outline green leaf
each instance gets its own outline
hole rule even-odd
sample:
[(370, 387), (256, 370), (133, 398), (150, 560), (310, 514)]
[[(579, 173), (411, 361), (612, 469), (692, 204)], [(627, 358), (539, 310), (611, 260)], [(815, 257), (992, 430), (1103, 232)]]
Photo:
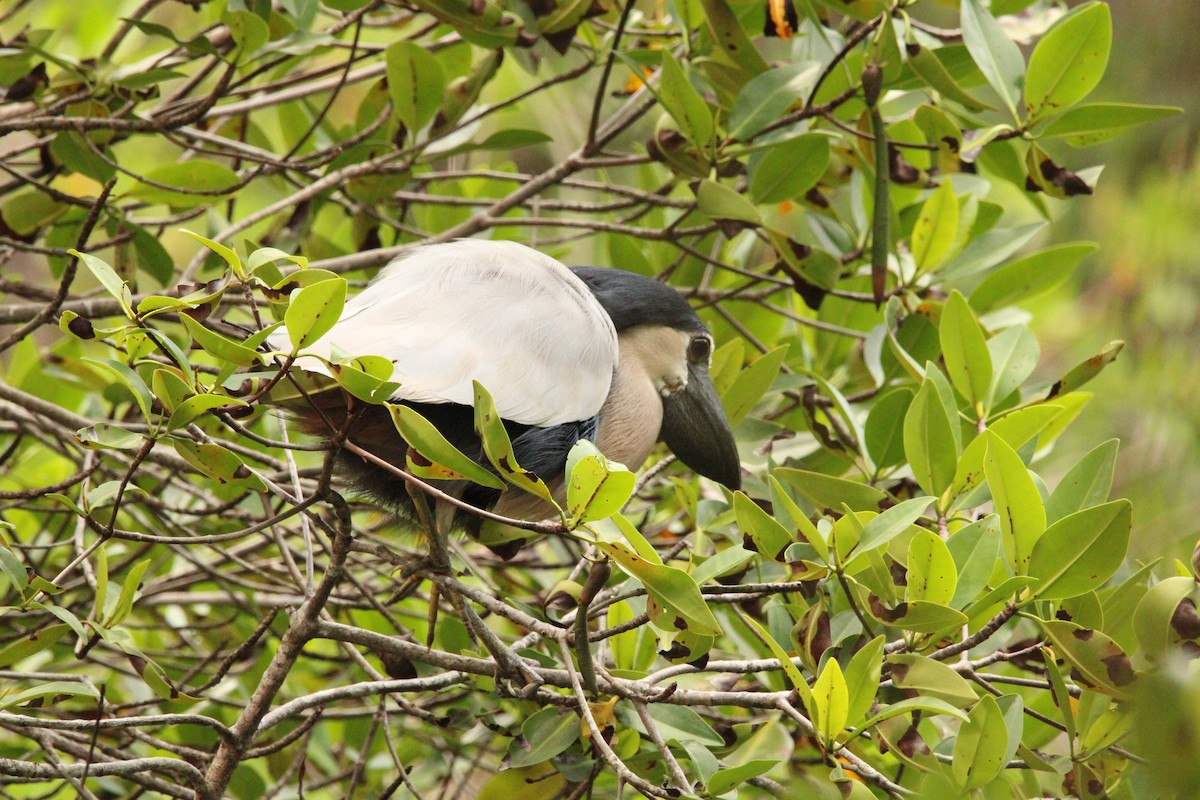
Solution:
[(913, 537), (907, 549), (907, 597), (909, 601), (925, 601), (942, 605), (949, 605), (957, 587), (957, 571), (954, 560), (946, 544), (937, 534), (923, 530)]
[(1171, 643), (1179, 639), (1171, 623), (1179, 604), (1197, 589), (1196, 583), (1191, 576), (1173, 576), (1160, 581), (1150, 588), (1138, 603), (1133, 616), (1133, 629), (1138, 642), (1147, 657), (1156, 662), (1168, 653)]
[(916, 711), (952, 716), (964, 721), (969, 717), (957, 707), (946, 702), (932, 697), (916, 696), (898, 702), (882, 706), (877, 714), (868, 719), (859, 729), (866, 730), (885, 720)]
[(1076, 512), (1062, 518), (1047, 529), (1034, 546), (1027, 574), (1042, 581), (1034, 590), (1036, 596), (1048, 599), (1058, 599), (1074, 597), (1097, 588), (1107, 581), (1121, 565), (1127, 549), (1131, 525), (1132, 506), (1128, 500), (1119, 500)]
[(200, 698), (192, 697), (181, 692), (172, 685), (164, 670), (142, 651), (132, 644), (128, 637), (117, 639), (110, 638), (108, 642), (127, 654), (131, 665), (152, 691), (161, 698), (177, 702), (188, 703), (199, 702)]
[(1110, 747), (1127, 736), (1133, 723), (1133, 718), (1121, 708), (1110, 708), (1098, 716), (1086, 730), (1082, 743), (1084, 752), (1091, 754), (1096, 754)]
[(1013, 410), (991, 423), (990, 430), (1001, 438), (1015, 450), (1019, 449), (1036, 436), (1064, 411), (1064, 407), (1056, 404), (1043, 403)]
[(988, 340), (988, 348), (991, 358), (993, 377), (986, 407), (993, 408), (1020, 387), (1036, 368), (1040, 355), (1040, 347), (1037, 340), (1029, 329), (1023, 325), (1017, 325), (1005, 329)]
[(244, 401), (226, 396), (206, 393), (194, 395), (183, 401), (172, 413), (167, 424), (167, 431), (171, 432), (185, 427), (204, 414), (214, 409), (230, 407), (249, 407)]
[[(100, 183), (108, 182), (116, 173), (115, 168), (97, 153), (85, 142), (81, 133), (74, 131), (60, 131), (50, 145), (50, 152), (56, 158), (70, 171), (85, 175)], [(101, 148), (101, 152), (111, 160), (112, 154), (105, 148)]]
[(200, 472), (221, 483), (229, 484), (256, 491), (262, 491), (266, 488), (259, 477), (249, 470), (238, 456), (223, 446), (213, 443), (198, 443), (187, 439), (175, 438), (172, 442), (178, 454)]
[(708, 722), (698, 713), (688, 706), (654, 703), (649, 705), (650, 714), (658, 724), (664, 739), (680, 742), (697, 742), (710, 748), (723, 746), (724, 741)]
[(952, 765), (952, 771), (955, 781), (965, 789), (974, 789), (985, 785), (994, 779), (1005, 766), (1004, 755), (1008, 748), (1008, 733), (1003, 715), (994, 698), (985, 694), (970, 712), (966, 723), (960, 726), (955, 742)]
[(1037, 623), (1042, 626), (1055, 649), (1057, 655), (1065, 658), (1071, 665), (1078, 680), (1118, 699), (1128, 699), (1136, 676), (1129, 656), (1109, 637), (1099, 631), (1086, 628), (1069, 621), (1036, 619)]
[(147, 273), (162, 285), (171, 285), (174, 281), (174, 262), (170, 254), (155, 235), (145, 228), (132, 224), (127, 221), (126, 224), (133, 234), (132, 244), (137, 255), (137, 266)]
[(978, 314), (984, 314), (1048, 292), (1060, 285), (1072, 274), (1080, 261), (1098, 249), (1098, 245), (1086, 241), (1055, 246), (1014, 261), (992, 272), (970, 293), (970, 304)]
[[(718, 347), (712, 354), (709, 372), (714, 386), (720, 396), (725, 395), (742, 369), (745, 359), (745, 344), (743, 338), (735, 337)], [(655, 271), (643, 252), (639, 260), (626, 255), (630, 248), (628, 244), (618, 249), (615, 245), (611, 248), (613, 257), (621, 259), (619, 263), (627, 265), (633, 264), (642, 274), (653, 275)]]
[(954, 594), (949, 603), (951, 607), (962, 609), (974, 600), (985, 587), (995, 569), (997, 559), (1001, 550), (1001, 534), (999, 517), (993, 513), (956, 531), (945, 544), (956, 566), (957, 582)]
[(982, 624), (999, 610), (1000, 605), (1014, 600), (1021, 591), (1036, 584), (1036, 580), (1027, 576), (1013, 576), (1004, 580), (997, 586), (990, 589), (981, 596), (977, 598), (966, 607), (966, 612), (971, 618), (973, 624)]
[(688, 13), (701, 17), (715, 46), (707, 49), (711, 56), (703, 62), (706, 72), (724, 105), (733, 97), (754, 77), (767, 70), (767, 64), (745, 30), (739, 17), (725, 0), (699, 0), (700, 9), (696, 10), (695, 3), (687, 5)]
[(61, 623), (46, 626), (15, 640), (0, 649), (0, 668), (7, 668), (50, 647), (69, 631), (70, 627), (66, 624)]
[(0, 537), (0, 571), (19, 592), (23, 594), (29, 582), (29, 576), (25, 565), (8, 547)]
[(95, 575), (96, 579), (95, 594), (88, 619), (97, 623), (104, 618), (105, 607), (108, 600), (109, 574), (107, 550), (102, 546), (96, 551)]
[(292, 255), (273, 247), (261, 247), (250, 252), (246, 261), (245, 267), (247, 274), (253, 274), (263, 265), (282, 260), (295, 264), (302, 269), (307, 269), (308, 259), (302, 256)]
[[(982, 273), (1003, 262), (1017, 252), (1038, 233), (1045, 229), (1046, 222), (1035, 222), (1014, 228), (994, 228), (974, 237), (938, 274), (945, 281), (957, 281)], [(971, 142), (978, 142), (978, 137)]]
[(396, 428), (407, 443), (424, 461), (414, 459), (411, 452), (407, 457), (408, 465), (413, 474), (421, 478), (453, 480), (468, 480), (480, 485), (503, 491), (507, 486), (502, 480), (453, 446), (436, 427), (411, 407), (397, 404), (386, 404)]
[[(653, 630), (648, 626), (640, 626), (633, 629), (623, 631), (607, 639), (614, 663), (618, 669), (633, 672), (645, 672), (656, 657)], [(609, 606), (606, 612), (606, 623), (608, 627), (617, 628), (634, 619), (636, 615), (628, 602), (621, 599)]]
[(213, 204), (219, 200), (223, 192), (229, 191), (242, 182), (235, 172), (223, 164), (199, 158), (194, 158), (183, 162), (168, 164), (149, 170), (145, 175), (146, 183), (138, 183), (128, 194), (151, 204), (163, 204), (175, 207), (186, 208)]
[(663, 50), (658, 96), (660, 103), (676, 122), (686, 137), (694, 143), (702, 147), (707, 145), (713, 134), (713, 121), (712, 114), (707, 104), (693, 86), (686, 75), (669, 50)]
[(721, 550), (699, 563), (691, 573), (694, 580), (702, 586), (710, 580), (731, 574), (740, 568), (756, 556), (755, 552), (736, 545)]
[(959, 630), (970, 621), (965, 613), (940, 604), (922, 600), (905, 602), (903, 615), (887, 624), (909, 631), (926, 634), (945, 634), (951, 631)]
[(506, 762), (507, 768), (519, 768), (544, 762), (562, 753), (580, 739), (580, 720), (576, 714), (566, 710), (548, 706), (527, 717), (521, 728), (522, 736), (511, 741)]
[(844, 504), (858, 510), (879, 508), (889, 498), (886, 493), (874, 487), (862, 483), (811, 471), (789, 468), (776, 468), (774, 475), (801, 493), (821, 509), (838, 509)]
[(761, 73), (746, 83), (737, 96), (729, 117), (729, 134), (732, 139), (746, 141), (776, 120), (804, 97), (815, 83), (819, 69), (808, 63), (793, 63), (777, 67)]
[[(1025, 716), (1025, 706), (1022, 696), (1013, 694), (994, 698), (1004, 720), (1007, 732), (1007, 746), (1001, 760), (1005, 765), (1009, 764), (1020, 748), (1024, 732)], [(1043, 655), (1047, 651), (1043, 650)]]
[(780, 760), (762, 759), (755, 759), (736, 766), (718, 770), (710, 778), (707, 785), (707, 792), (709, 796), (716, 797), (731, 791), (741, 786), (751, 779), (764, 774), (780, 764)]
[(186, 314), (180, 314), (179, 317), (190, 336), (200, 347), (220, 360), (244, 367), (263, 363), (263, 356), (255, 350), (210, 329)]
[(89, 320), (70, 310), (62, 311), (59, 320), (59, 329), (65, 334), (84, 340), (90, 340), (113, 335), (123, 331), (124, 327), (106, 328), (98, 328)]
[[(151, 295), (143, 297), (137, 304), (137, 315), (143, 319), (162, 314), (209, 306), (211, 310), (224, 295), (224, 287), (214, 292), (201, 291), (190, 293), (184, 297), (179, 298), (162, 295)], [(179, 365), (179, 367), (186, 370), (186, 365)]]
[(150, 390), (138, 373), (123, 363), (109, 359), (84, 358), (80, 361), (96, 366), (107, 373), (130, 392), (134, 399), (145, 420), (150, 421), (153, 402), (153, 397)]
[(870, 709), (876, 697), (880, 680), (885, 642), (885, 637), (880, 635), (864, 645), (851, 659), (845, 671), (845, 682), (848, 688), (847, 722), (851, 725), (857, 725)]
[(189, 236), (202, 244), (222, 258), (235, 275), (242, 276), (244, 272), (240, 259), (235, 250), (187, 229), (181, 229), (181, 232)]
[(949, 486), (954, 478), (957, 464), (957, 456), (951, 425), (933, 382), (928, 377), (922, 383), (905, 416), (904, 425), (904, 440), (905, 452), (917, 482), (928, 495), (939, 496)]
[(623, 543), (601, 541), (596, 543), (597, 548), (614, 560), (628, 573), (642, 582), (655, 601), (679, 617), (675, 625), (676, 630), (689, 630), (697, 634), (718, 636), (722, 634), (720, 626), (702, 597), (699, 587), (692, 577), (682, 570), (649, 561)]
[(989, 398), (989, 390), (992, 380), (992, 363), (984, 332), (963, 295), (954, 289), (944, 305), (939, 326), (939, 337), (944, 361), (950, 378), (958, 392), (978, 409), (982, 409)]
[(90, 682), (64, 681), (48, 681), (24, 690), (9, 694), (0, 693), (0, 710), (5, 710), (17, 708), (33, 700), (62, 697), (75, 697), (82, 696), (98, 699), (100, 693)]
[(924, 373), (925, 379), (932, 382), (942, 406), (946, 418), (949, 422), (955, 457), (962, 451), (963, 421), (967, 416), (959, 413), (958, 397), (944, 371), (932, 362), (926, 362)]
[(799, 197), (816, 185), (827, 169), (830, 161), (829, 139), (820, 134), (807, 134), (770, 147), (752, 168), (748, 190), (752, 201), (761, 204), (777, 203)]
[(762, 624), (750, 617), (745, 617), (744, 621), (756, 632), (767, 645), (774, 657), (780, 661), (781, 666), (799, 695), (812, 723), (816, 726), (820, 726), (820, 719), (812, 691), (800, 670), (792, 660), (792, 656), (776, 641)]
[(1136, 608), (1149, 590), (1150, 576), (1160, 560), (1154, 559), (1142, 564), (1137, 570), (1120, 570), (1121, 580), (1110, 588), (1106, 588), (1097, 593), (1100, 600), (1100, 612), (1104, 621), (1104, 626), (1119, 644), (1129, 650), (1134, 649), (1137, 643), (1134, 622)]
[(959, 202), (950, 180), (943, 180), (939, 186), (931, 192), (923, 204), (913, 228), (911, 239), (911, 252), (916, 265), (917, 274), (928, 272), (938, 266), (950, 255), (958, 236), (959, 214)]
[(285, 324), (295, 353), (319, 340), (338, 322), (344, 307), (347, 287), (345, 279), (338, 278), (319, 282), (301, 288), (293, 294), (284, 317)]
[(738, 525), (744, 536), (749, 538), (754, 550), (772, 560), (778, 560), (786, 547), (795, 541), (788, 530), (741, 491), (734, 493), (733, 505)]
[(1076, 728), (1076, 709), (1079, 704), (1070, 697), (1070, 693), (1058, 664), (1056, 656), (1050, 648), (1043, 648), (1041, 653), (1049, 682), (1051, 695), (1056, 706), (1061, 710), (1064, 731), (1070, 741), (1074, 741), (1077, 735)]
[(118, 598), (111, 611), (106, 613), (101, 624), (107, 627), (116, 627), (131, 615), (136, 592), (140, 585), (142, 578), (152, 562), (151, 559), (145, 559), (138, 562), (131, 567), (124, 581)]
[(878, 471), (904, 463), (905, 458), (903, 434), (903, 421), (914, 397), (915, 393), (907, 387), (901, 387), (880, 397), (870, 409), (864, 427), (864, 442), (868, 454)]
[(1045, 511), (1041, 497), (1029, 471), (1014, 450), (998, 436), (988, 431), (982, 435), (987, 438), (987, 451), (984, 457), (984, 470), (1001, 524), (1002, 540), (1007, 560), (1017, 575), (1027, 574), (1031, 557), (1035, 544), (1046, 529)]
[(67, 253), (80, 259), (89, 270), (96, 278), (106, 291), (117, 300), (126, 316), (133, 319), (134, 315), (132, 308), (132, 294), (126, 282), (104, 261), (94, 256), (80, 252), (74, 249), (69, 249)]
[(271, 31), (266, 21), (255, 13), (248, 11), (226, 13), (222, 15), (222, 20), (227, 25), (234, 40), (239, 46), (240, 53), (248, 55), (254, 53), (269, 40)]
[(568, 457), (568, 484), (567, 489), (568, 511), (572, 521), (578, 524), (607, 518), (618, 512), (629, 500), (635, 488), (637, 476), (619, 463), (608, 461), (590, 441), (580, 440), (573, 447)]
[(1062, 410), (1039, 434), (1037, 448), (1045, 447), (1059, 437), (1064, 431), (1078, 416), (1086, 405), (1090, 402), (1094, 395), (1087, 392), (1073, 392), (1057, 396), (1054, 401), (1054, 405), (1061, 406)]
[(660, 629), (669, 630), (674, 628), (670, 650), (660, 654), (672, 664), (692, 664), (706, 660), (718, 640), (716, 636), (697, 633), (690, 629), (678, 630), (679, 618), (673, 611), (664, 607), (656, 600), (654, 595), (648, 595), (647, 610), (652, 624)]
[(427, 49), (409, 41), (399, 41), (389, 45), (385, 53), (388, 93), (396, 116), (407, 128), (411, 137), (431, 120), (440, 106), (445, 89), (445, 76), (440, 63)]
[(834, 658), (829, 658), (812, 688), (812, 698), (817, 711), (816, 716), (819, 721), (817, 732), (819, 737), (828, 748), (834, 746), (846, 727), (849, 708), (849, 697), (847, 684), (838, 661)]
[(476, 432), (482, 440), (484, 452), (489, 461), (504, 478), (522, 490), (535, 495), (558, 507), (549, 488), (540, 476), (523, 468), (516, 460), (510, 439), (491, 395), (478, 381), (473, 381), (474, 393), (474, 419)]
[(630, 545), (632, 545), (636, 554), (652, 564), (663, 565), (664, 563), (658, 552), (632, 523), (622, 515), (618, 514), (612, 518), (618, 529)]
[(761, 225), (762, 221), (756, 208), (748, 199), (733, 189), (713, 180), (705, 179), (700, 182), (696, 192), (696, 197), (699, 210), (710, 219), (716, 222), (732, 221), (757, 226)]
[(1040, 133), (1038, 139), (1062, 138), (1073, 147), (1089, 147), (1109, 140), (1128, 129), (1182, 113), (1183, 109), (1176, 107), (1127, 104), (1106, 104), (1079, 105), (1068, 110), (1060, 116), (1050, 121)]
[[(45, 227), (50, 225), (68, 212), (69, 206), (64, 202), (60, 202), (57, 198), (37, 189), (30, 189), (13, 193), (0, 206), (0, 215), (8, 228), (23, 236), (35, 236)], [(65, 225), (60, 230), (68, 230)]]
[(142, 434), (107, 423), (97, 423), (74, 432), (75, 438), (85, 448), (94, 449), (129, 450), (141, 445), (145, 438)]
[(829, 558), (828, 545), (811, 521), (792, 499), (774, 474), (770, 475), (767, 480), (771, 488), (771, 495), (776, 516), (786, 527), (798, 531), (815, 551), (822, 562), (827, 563)]
[(1112, 36), (1111, 16), (1107, 4), (1093, 2), (1079, 6), (1056, 22), (1039, 42), (1031, 56), (1024, 88), (1026, 110), (1029, 121), (1048, 113), (1057, 113), (1079, 102), (1099, 84), (1107, 66)]
[(329, 369), (338, 385), (354, 396), (370, 404), (380, 405), (396, 394), (400, 384), (389, 380), (394, 370), (394, 365), (390, 360), (380, 356), (365, 355), (329, 364)]
[(915, 691), (919, 694), (941, 700), (961, 709), (975, 704), (979, 699), (969, 683), (948, 665), (917, 654), (893, 654), (886, 656), (887, 663), (891, 665), (891, 673), (894, 686)]
[(934, 497), (922, 496), (901, 502), (887, 509), (866, 523), (861, 532), (857, 549), (862, 552), (880, 547), (908, 530), (921, 515), (934, 501)]
[(1110, 439), (1095, 448), (1077, 462), (1061, 480), (1046, 503), (1047, 520), (1051, 523), (1083, 509), (1099, 505), (1107, 500), (1112, 485), (1117, 454), (1120, 442), (1116, 439)]
[(932, 49), (914, 42), (907, 45), (907, 62), (915, 73), (928, 85), (941, 94), (943, 98), (958, 103), (968, 110), (977, 112), (994, 108), (967, 93), (955, 80)]
[[(162, 68), (157, 68), (124, 75), (114, 80), (114, 84), (127, 89), (137, 89), (155, 85), (182, 77), (187, 77), (185, 73), (170, 69)], [(123, 18), (124, 20), (137, 26), (137, 22), (131, 19)], [(210, 43), (210, 52), (215, 53), (215, 49), (212, 48)], [(199, 38), (204, 39), (203, 34)]]
[(1017, 45), (1008, 37), (992, 15), (984, 8), (980, 0), (962, 0), (961, 15), (963, 42), (989, 84), (999, 95), (1012, 114), (1014, 121), (1019, 121), (1017, 110), (1025, 69), (1024, 59)]
[[(918, 350), (920, 344), (927, 343), (936, 338), (936, 330), (924, 315), (913, 314), (902, 317), (903, 307), (899, 298), (893, 295), (888, 300), (884, 310), (884, 324), (890, 352), (913, 380), (920, 381), (924, 379), (924, 369), (909, 351), (908, 347)], [(901, 334), (910, 333), (905, 344), (901, 344)], [(929, 336), (921, 334), (933, 334)]]
[(1075, 391), (1097, 376), (1102, 370), (1116, 359), (1124, 346), (1124, 341), (1117, 340), (1110, 342), (1096, 355), (1086, 360), (1072, 369), (1061, 379), (1053, 385), (1046, 399), (1051, 399), (1064, 394)]
[(741, 422), (770, 388), (780, 370), (789, 347), (785, 345), (771, 350), (759, 357), (739, 373), (729, 388), (722, 396), (722, 402), (731, 424), (735, 426)]

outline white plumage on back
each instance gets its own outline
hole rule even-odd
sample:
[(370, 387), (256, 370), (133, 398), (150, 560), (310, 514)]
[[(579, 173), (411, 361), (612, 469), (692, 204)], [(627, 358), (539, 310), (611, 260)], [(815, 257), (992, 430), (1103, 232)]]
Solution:
[[(401, 384), (393, 399), (432, 403), (473, 404), (472, 380), (478, 380), (493, 396), (501, 417), (520, 423), (543, 426), (588, 419), (597, 414), (607, 396), (618, 359), (617, 337), (611, 319), (583, 282), (558, 261), (516, 242), (462, 240), (419, 248), (388, 265), (365, 290), (347, 302), (340, 321), (307, 351), (329, 358), (332, 343), (354, 356), (380, 355), (396, 364), (392, 379)], [(326, 373), (317, 359), (298, 359), (300, 367)], [(286, 334), (273, 336), (279, 349), (287, 349)]]

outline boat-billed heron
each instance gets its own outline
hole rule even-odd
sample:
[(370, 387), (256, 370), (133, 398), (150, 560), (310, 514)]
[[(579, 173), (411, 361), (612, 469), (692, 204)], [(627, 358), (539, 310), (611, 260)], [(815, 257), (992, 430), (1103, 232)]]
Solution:
[[(616, 269), (565, 266), (544, 254), (514, 242), (463, 240), (418, 248), (388, 265), (364, 291), (348, 301), (338, 323), (306, 352), (328, 357), (333, 346), (353, 355), (381, 355), (393, 361), (398, 388), (391, 400), (411, 406), (430, 421), (458, 449), (487, 466), (474, 425), (473, 380), (489, 390), (509, 433), (517, 462), (561, 493), (566, 456), (579, 439), (591, 439), (606, 457), (637, 470), (660, 439), (690, 468), (733, 489), (740, 485), (740, 464), (731, 428), (708, 374), (713, 338), (693, 309), (674, 289), (651, 279)], [(445, 482), (438, 487), (468, 502), (515, 519), (540, 520), (553, 513), (545, 502), (516, 490), (504, 492), (465, 482)], [(350, 427), (348, 439), (403, 470), (408, 449), (385, 408), (369, 406)], [(347, 453), (343, 456), (343, 472), (378, 501), (411, 515), (413, 501), (399, 476)], [(346, 401), (341, 392), (325, 392), (304, 414), (308, 429), (328, 433), (346, 421)], [(439, 516), (453, 527), (477, 534), (480, 519), (465, 512), (439, 508)], [(300, 367), (325, 372), (318, 359), (298, 359)]]

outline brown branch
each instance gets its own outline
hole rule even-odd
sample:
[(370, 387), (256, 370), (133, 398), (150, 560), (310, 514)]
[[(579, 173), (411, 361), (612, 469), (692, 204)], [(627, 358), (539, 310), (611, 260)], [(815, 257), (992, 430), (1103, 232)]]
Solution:
[(243, 758), (276, 696), (308, 641), (315, 636), (319, 626), (319, 616), (335, 586), (340, 582), (351, 540), (349, 521), (344, 516), (335, 538), (326, 571), (313, 593), (290, 618), (289, 625), (257, 687), (236, 721), (231, 727), (232, 739), (222, 742), (204, 776), (204, 785), (200, 793), (205, 800), (220, 800), (237, 766)]

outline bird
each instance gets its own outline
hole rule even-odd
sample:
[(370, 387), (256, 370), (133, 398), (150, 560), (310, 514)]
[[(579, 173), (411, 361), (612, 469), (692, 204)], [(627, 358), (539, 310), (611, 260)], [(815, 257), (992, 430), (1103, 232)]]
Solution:
[[(329, 374), (324, 360), (338, 353), (382, 356), (392, 361), (397, 388), (388, 402), (407, 405), (425, 417), (454, 446), (491, 471), (474, 424), (474, 381), (481, 383), (492, 396), (521, 467), (543, 478), (558, 498), (565, 494), (563, 476), (569, 450), (581, 439), (591, 440), (606, 458), (637, 470), (660, 440), (691, 470), (734, 490), (740, 487), (740, 464), (733, 432), (709, 374), (714, 338), (692, 307), (676, 290), (656, 280), (620, 269), (584, 266), (570, 268), (534, 249), (513, 241), (465, 239), (416, 247), (387, 265), (365, 289), (347, 301), (337, 322), (295, 360), (303, 370)], [(402, 470), (409, 449), (386, 408), (358, 403), (338, 389), (314, 395), (296, 409), (304, 429), (328, 437), (349, 423), (346, 439)], [(352, 453), (341, 453), (339, 470), (361, 493), (413, 520), (416, 502), (400, 476)], [(440, 489), (472, 505), (506, 517), (534, 521), (552, 517), (553, 507), (533, 495), (460, 481), (434, 482)], [(446, 504), (437, 509), (438, 524), (480, 538), (480, 517)], [(504, 557), (520, 548), (502, 539), (484, 543)], [(269, 340), (282, 352), (290, 349), (282, 329)]]

